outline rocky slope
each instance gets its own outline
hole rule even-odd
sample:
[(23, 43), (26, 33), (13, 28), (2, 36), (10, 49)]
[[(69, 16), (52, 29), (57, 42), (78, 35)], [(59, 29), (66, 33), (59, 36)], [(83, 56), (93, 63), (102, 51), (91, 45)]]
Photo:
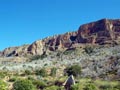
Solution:
[(74, 32), (69, 32), (64, 34), (46, 38), (41, 40), (36, 41), (29, 45), (25, 45), (18, 47), (13, 47), (7, 48), (4, 50), (0, 52), (0, 70), (13, 71), (17, 72), (16, 71), (20, 72), (28, 69), (29, 70), (34, 70), (45, 67), (57, 67), (60, 71), (62, 75), (64, 73), (62, 73), (67, 65), (68, 66), (78, 63), (77, 64), (81, 65), (82, 71), (81, 77), (85, 77), (102, 78), (108, 80), (118, 80), (120, 77), (120, 26), (120, 19), (113, 20), (109, 19), (103, 19), (98, 21), (82, 25), (79, 27), (78, 31)]
[(18, 56), (35, 55), (40, 55), (45, 54), (51, 51), (61, 50), (73, 48), (74, 47), (75, 49), (76, 45), (86, 44), (87, 43), (92, 44), (105, 45), (103, 44), (115, 45), (119, 44), (120, 38), (120, 19), (114, 19), (116, 20), (108, 19), (103, 19), (95, 22), (94, 22), (82, 25), (79, 27), (78, 31), (74, 32), (69, 32), (62, 35), (58, 35), (51, 37), (50, 37), (40, 40), (34, 42), (30, 45), (26, 45), (19, 47), (14, 47), (6, 48), (4, 51), (0, 52), (0, 56), (10, 57), (11, 56)]

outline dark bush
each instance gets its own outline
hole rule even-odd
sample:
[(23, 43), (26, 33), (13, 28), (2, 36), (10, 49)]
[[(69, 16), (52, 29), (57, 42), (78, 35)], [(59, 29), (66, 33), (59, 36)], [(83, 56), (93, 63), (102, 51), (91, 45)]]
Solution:
[(36, 87), (38, 89), (44, 89), (47, 85), (44, 81), (34, 80), (33, 83)]
[(36, 70), (36, 75), (39, 75), (43, 77), (47, 76), (47, 71), (43, 68), (39, 70)]
[(120, 90), (120, 83), (113, 88), (115, 88), (119, 90)]
[(46, 90), (65, 90), (61, 87), (55, 86), (50, 86), (45, 89)]
[(98, 87), (93, 83), (87, 83), (84, 88), (83, 90), (98, 90)]
[(29, 70), (25, 70), (24, 74), (25, 72), (25, 75), (31, 75), (33, 73)]
[(15, 77), (13, 77), (9, 79), (9, 82), (14, 82), (18, 79)]
[(73, 66), (68, 66), (65, 70), (65, 74), (66, 72), (68, 76), (72, 75), (76, 77), (79, 77), (81, 73), (81, 66), (79, 65), (71, 65)]
[(7, 74), (7, 72), (0, 72), (0, 78), (5, 78), (5, 77)]
[(105, 85), (101, 85), (100, 88), (100, 89), (104, 90), (108, 90), (112, 89), (112, 86), (109, 84)]
[(36, 90), (35, 86), (34, 86), (30, 80), (25, 79), (23, 80), (17, 80), (13, 85), (13, 89), (16, 90)]
[(93, 47), (89, 46), (86, 46), (84, 49), (87, 54), (89, 54), (93, 53)]
[(36, 60), (41, 59), (41, 60), (45, 58), (46, 57), (47, 57), (46, 53), (45, 55), (35, 55), (30, 58), (30, 60)]
[(50, 76), (56, 76), (57, 68), (53, 67), (51, 70)]

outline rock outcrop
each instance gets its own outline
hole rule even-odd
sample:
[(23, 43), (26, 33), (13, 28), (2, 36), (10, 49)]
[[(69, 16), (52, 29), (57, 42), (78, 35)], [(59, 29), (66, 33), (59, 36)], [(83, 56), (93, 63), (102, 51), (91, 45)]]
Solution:
[(51, 51), (67, 49), (71, 48), (73, 45), (78, 44), (87, 44), (85, 43), (94, 44), (102, 45), (107, 44), (119, 44), (120, 40), (120, 19), (113, 20), (111, 19), (104, 19), (94, 22), (82, 25), (79, 27), (78, 31), (74, 32), (69, 32), (61, 35), (57, 35), (52, 37), (44, 38), (46, 39), (36, 41), (30, 45), (23, 46), (19, 47), (14, 47), (5, 49), (4, 51), (0, 52), (0, 56), (8, 56), (6, 57), (13, 56), (24, 56), (28, 54), (35, 55), (40, 55), (46, 53), (47, 51)]
[(39, 55), (43, 54), (44, 50), (44, 46), (45, 46), (44, 42), (41, 40), (37, 40), (39, 41), (36, 41), (29, 46), (27, 50), (28, 52), (29, 53), (33, 55)]
[(87, 24), (85, 24), (81, 26), (80, 27), (78, 31), (78, 37), (77, 35), (78, 39), (78, 43), (86, 43), (101, 44), (111, 43), (115, 40), (118, 40), (120, 37), (120, 19), (113, 20), (109, 19), (103, 19), (101, 20)]
[(29, 45), (22, 45), (24, 46), (14, 47), (10, 47), (3, 50), (0, 54), (1, 57), (5, 57), (18, 56), (24, 56), (28, 54), (27, 51), (27, 49)]

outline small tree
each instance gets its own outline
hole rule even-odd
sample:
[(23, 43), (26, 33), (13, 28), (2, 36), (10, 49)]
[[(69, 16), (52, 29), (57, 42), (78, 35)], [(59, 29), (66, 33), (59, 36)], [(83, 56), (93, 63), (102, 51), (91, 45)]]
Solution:
[(81, 73), (81, 66), (79, 65), (73, 65), (69, 67), (68, 66), (65, 70), (65, 74), (66, 72), (68, 76), (72, 75), (76, 77), (79, 77)]
[(36, 90), (35, 87), (30, 80), (25, 79), (23, 80), (17, 80), (13, 85), (14, 90)]

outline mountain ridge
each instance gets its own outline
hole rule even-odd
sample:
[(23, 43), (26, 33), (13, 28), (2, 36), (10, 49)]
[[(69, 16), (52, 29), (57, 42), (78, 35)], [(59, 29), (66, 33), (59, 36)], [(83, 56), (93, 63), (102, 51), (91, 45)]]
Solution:
[(18, 47), (11, 47), (7, 48), (0, 52), (0, 56), (10, 57), (13, 56), (18, 56), (35, 55), (40, 55), (45, 54), (52, 51), (59, 50), (64, 50), (77, 47), (74, 45), (87, 44), (94, 44), (103, 45), (108, 44), (112, 45), (115, 44), (119, 44), (120, 32), (120, 19), (103, 19), (96, 21), (81, 25), (78, 29), (77, 31), (72, 32), (68, 32), (64, 34), (57, 35), (50, 37), (45, 38), (41, 40), (38, 40), (29, 45), (25, 45)]

